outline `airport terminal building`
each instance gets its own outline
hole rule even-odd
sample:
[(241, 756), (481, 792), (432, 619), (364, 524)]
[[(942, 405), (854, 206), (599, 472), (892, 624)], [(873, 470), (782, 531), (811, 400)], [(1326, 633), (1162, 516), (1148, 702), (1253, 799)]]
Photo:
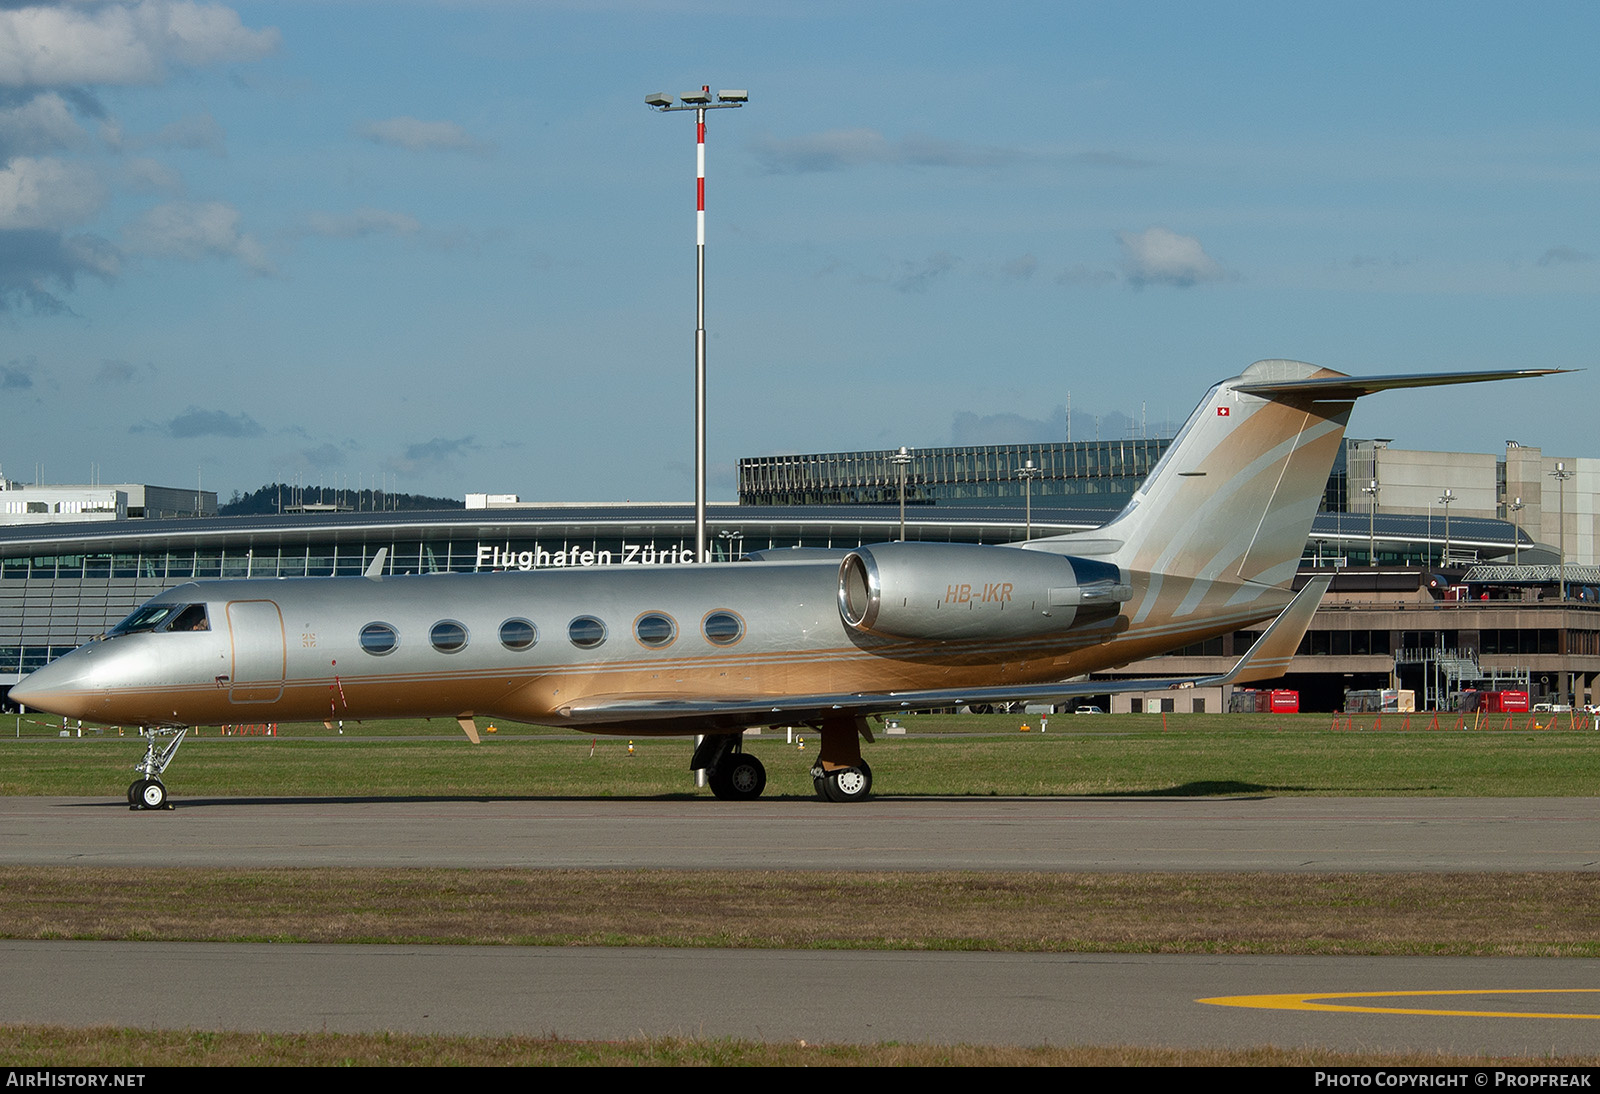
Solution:
[[(1508, 458), (1396, 451), (1370, 441), (1349, 441), (1306, 544), (1301, 576), (1332, 570), (1335, 579), (1286, 681), (1305, 695), (1304, 709), (1334, 709), (1346, 690), (1397, 686), (1415, 689), (1420, 706), (1462, 689), (1511, 682), (1559, 702), (1600, 700), (1600, 568), (1593, 557), (1597, 460), (1546, 460), (1537, 448), (1508, 447)], [(0, 524), (0, 689), (114, 625), (147, 598), (183, 582), (218, 578), (359, 576), (384, 549), (388, 575), (561, 567), (682, 565), (693, 559), (693, 506), (665, 504), (524, 506), (500, 496), (491, 507), (409, 512), (309, 512), (253, 517), (100, 518)], [(709, 540), (715, 561), (791, 547), (843, 549), (900, 538), (900, 471), (907, 472), (906, 539), (996, 545), (1098, 526), (1123, 504), (1170, 442), (1150, 440), (927, 451), (896, 464), (893, 451), (774, 457), (740, 461), (741, 503), (709, 507)], [(1106, 676), (1221, 673), (1248, 645), (1255, 633), (1237, 632)], [(1163, 710), (1226, 709), (1226, 696), (1182, 693), (1148, 698)], [(1455, 483), (1450, 505), (1428, 502), (1442, 494), (1441, 475)], [(1030, 481), (1017, 475), (1030, 459), (1041, 472)], [(1556, 542), (1566, 529), (1565, 566)], [(1377, 491), (1349, 486), (1378, 479)]]

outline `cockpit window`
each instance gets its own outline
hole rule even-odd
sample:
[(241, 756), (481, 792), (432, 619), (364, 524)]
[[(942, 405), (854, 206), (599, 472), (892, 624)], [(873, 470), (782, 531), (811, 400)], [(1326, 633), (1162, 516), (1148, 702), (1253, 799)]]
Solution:
[(183, 631), (206, 631), (210, 630), (206, 607), (202, 604), (192, 604), (183, 609), (167, 629), (174, 632)]
[(110, 631), (108, 637), (117, 636), (154, 630), (165, 624), (184, 609), (185, 605), (169, 603), (145, 604), (136, 610)]

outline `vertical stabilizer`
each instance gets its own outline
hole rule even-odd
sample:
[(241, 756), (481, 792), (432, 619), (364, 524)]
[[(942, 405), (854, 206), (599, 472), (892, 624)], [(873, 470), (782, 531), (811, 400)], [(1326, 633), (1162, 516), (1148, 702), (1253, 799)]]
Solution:
[(1539, 377), (1569, 370), (1531, 369), (1355, 377), (1292, 360), (1263, 360), (1248, 367), (1241, 375), (1213, 386), (1129, 504), (1108, 524), (1094, 531), (1032, 541), (1027, 548), (1100, 558), (1156, 579), (1186, 579), (1195, 589), (1209, 584), (1289, 587), (1356, 399), (1374, 392)]
[[(1342, 379), (1342, 374), (1291, 360), (1266, 360), (1251, 365), (1241, 376), (1217, 384), (1209, 391), (1129, 504), (1111, 522), (1087, 536), (1098, 542), (1096, 553), (1129, 570), (1182, 578), (1286, 587), (1293, 577), (1346, 427), (1355, 396), (1328, 398), (1321, 389), (1280, 391), (1273, 388), (1290, 381)], [(1072, 535), (1035, 542), (1034, 548), (1075, 554)]]

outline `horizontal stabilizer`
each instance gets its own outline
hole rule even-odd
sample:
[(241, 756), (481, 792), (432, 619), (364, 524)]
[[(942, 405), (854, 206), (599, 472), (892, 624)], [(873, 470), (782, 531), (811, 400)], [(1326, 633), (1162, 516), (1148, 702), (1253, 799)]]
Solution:
[(1286, 671), (1332, 579), (1331, 575), (1322, 574), (1312, 577), (1285, 609), (1268, 627), (1228, 674), (1204, 682), (1207, 686), (1258, 681), (1279, 678)]
[(1346, 376), (1320, 377), (1235, 384), (1234, 390), (1247, 394), (1268, 398), (1302, 396), (1321, 401), (1352, 401), (1359, 397), (1386, 390), (1494, 381), (1550, 375), (1573, 371), (1566, 369), (1524, 369), (1512, 370), (1422, 374), (1399, 374), (1366, 377)]

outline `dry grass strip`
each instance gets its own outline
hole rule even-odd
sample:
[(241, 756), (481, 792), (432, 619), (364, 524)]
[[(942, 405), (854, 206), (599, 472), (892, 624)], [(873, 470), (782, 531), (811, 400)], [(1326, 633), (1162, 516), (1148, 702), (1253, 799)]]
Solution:
[(615, 1042), (589, 1042), (527, 1037), (488, 1038), (386, 1034), (266, 1034), (17, 1026), (0, 1026), (0, 1067), (107, 1067), (126, 1072), (153, 1067), (385, 1066), (943, 1066), (1397, 1067), (1597, 1066), (1600, 1056), (1569, 1058), (1511, 1058), (1423, 1053), (1342, 1053), (1313, 1049), (1162, 1049), (1127, 1046), (1091, 1047), (1029, 1047), (905, 1044), (851, 1045), (721, 1039), (641, 1038)]
[(1447, 874), (972, 873), (378, 869), (184, 869), (0, 867), (0, 933), (9, 938), (564, 945), (1183, 953), (1484, 955), (1600, 957), (1600, 875), (1591, 873)]

